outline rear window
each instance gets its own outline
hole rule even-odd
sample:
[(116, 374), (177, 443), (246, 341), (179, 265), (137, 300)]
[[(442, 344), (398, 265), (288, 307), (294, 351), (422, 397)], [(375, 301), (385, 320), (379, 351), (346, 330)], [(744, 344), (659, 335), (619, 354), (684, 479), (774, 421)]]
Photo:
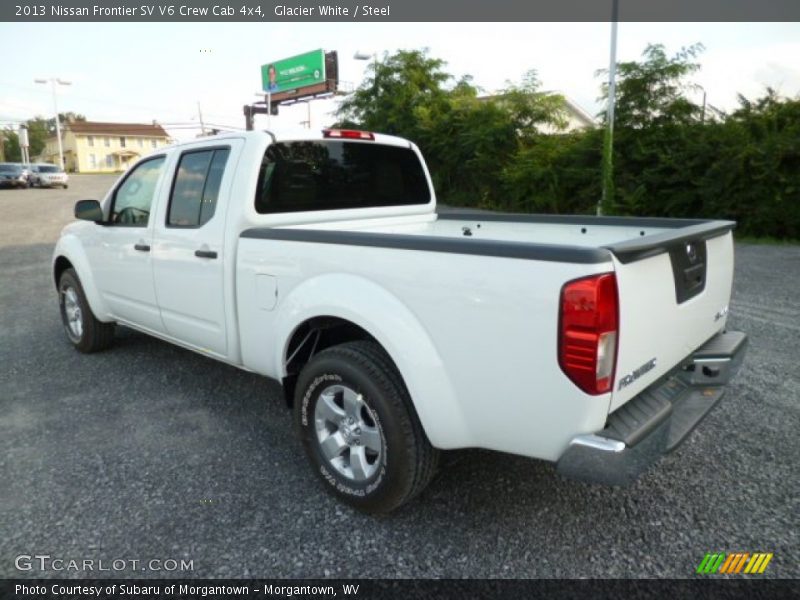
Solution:
[(430, 191), (420, 160), (410, 148), (388, 146), (365, 142), (336, 141), (290, 142), (273, 144), (267, 149), (260, 168), (255, 201), (256, 211), (263, 214), (304, 211), (426, 204), (431, 200)]

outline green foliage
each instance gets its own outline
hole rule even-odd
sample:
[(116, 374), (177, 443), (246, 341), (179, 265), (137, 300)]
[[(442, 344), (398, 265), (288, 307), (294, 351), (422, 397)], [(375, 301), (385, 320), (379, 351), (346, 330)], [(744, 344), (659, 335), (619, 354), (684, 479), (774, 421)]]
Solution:
[[(663, 124), (685, 124), (693, 122), (700, 116), (702, 108), (685, 98), (685, 92), (697, 88), (686, 82), (686, 78), (699, 70), (700, 65), (693, 61), (704, 49), (701, 43), (682, 49), (672, 57), (667, 56), (664, 46), (659, 44), (650, 44), (644, 49), (642, 62), (623, 62), (617, 64), (616, 100), (615, 105), (615, 128), (620, 127), (641, 128)], [(603, 83), (601, 90), (601, 100), (608, 101), (608, 83)], [(608, 70), (599, 70), (597, 74), (606, 75)], [(605, 124), (605, 113), (602, 117)]]
[(368, 129), (396, 135), (413, 135), (412, 139), (417, 139), (421, 131), (418, 125), (418, 119), (439, 112), (447, 103), (448, 94), (444, 86), (452, 77), (443, 71), (444, 61), (427, 57), (427, 51), (400, 51), (369, 66), (371, 74), (358, 89), (341, 103), (338, 115), (347, 122), (357, 123)]
[[(662, 45), (647, 46), (640, 62), (619, 63), (613, 158), (613, 193), (605, 208), (605, 214), (723, 218), (737, 220), (739, 235), (800, 240), (800, 99), (781, 99), (771, 90), (756, 100), (740, 99), (740, 109), (713, 119), (685, 96), (693, 88), (688, 79), (699, 67), (694, 61), (703, 47), (696, 44), (669, 57)], [(506, 89), (491, 97), (482, 97), (468, 76), (457, 80), (445, 71), (445, 62), (428, 56), (426, 51), (401, 51), (371, 67), (371, 76), (339, 109), (340, 124), (394, 134), (415, 140), (425, 155), (441, 203), (517, 212), (571, 213), (593, 214), (601, 194), (603, 127), (564, 134), (564, 98), (541, 91), (535, 71), (527, 73), (520, 84), (507, 84)]]
[(21, 151), (17, 131), (11, 128), (7, 128), (2, 131), (2, 137), (0, 137), (0, 142), (3, 146), (3, 160), (7, 162), (19, 162), (21, 159)]
[(540, 138), (537, 127), (545, 125), (558, 129), (564, 125), (564, 100), (560, 96), (540, 92), (535, 70), (528, 72), (519, 86), (512, 84), (495, 96), (481, 98), (469, 75), (458, 80), (444, 71), (445, 62), (427, 56), (427, 51), (400, 51), (371, 66), (371, 76), (341, 105), (338, 113), (340, 126), (355, 126), (414, 139), (426, 157), (439, 197), (450, 203), (491, 208), (503, 205), (504, 168), (521, 148)]
[[(44, 149), (47, 139), (56, 134), (55, 117), (47, 119), (37, 116), (24, 122), (28, 129), (29, 147), (29, 153), (32, 159), (39, 155)], [(18, 162), (22, 160), (17, 128), (8, 127), (0, 132), (0, 141), (4, 146), (5, 160), (9, 162)], [(69, 120), (86, 121), (86, 116), (72, 112), (65, 113), (59, 113), (59, 121), (62, 127)]]

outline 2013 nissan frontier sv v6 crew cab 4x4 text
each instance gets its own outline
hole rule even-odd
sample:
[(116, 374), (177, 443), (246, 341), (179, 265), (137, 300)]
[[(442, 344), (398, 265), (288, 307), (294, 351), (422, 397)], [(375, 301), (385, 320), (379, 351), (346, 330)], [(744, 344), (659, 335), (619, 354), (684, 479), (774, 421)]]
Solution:
[(327, 130), (287, 136), (255, 131), (207, 138), (162, 149), (137, 161), (101, 201), (83, 199), (74, 207), (78, 221), (64, 228), (53, 255), (53, 273), (66, 335), (80, 352), (93, 352), (110, 347), (118, 323), (247, 370), (280, 380), (308, 458), (324, 487), (359, 509), (380, 513), (396, 508), (422, 491), (435, 471), (439, 449), (478, 447), (552, 461), (564, 476), (610, 484), (627, 483), (663, 454), (675, 448), (717, 402), (745, 355), (746, 335), (725, 330), (733, 273), (732, 221), (438, 212), (430, 177), (417, 146), (397, 137), (350, 130)]

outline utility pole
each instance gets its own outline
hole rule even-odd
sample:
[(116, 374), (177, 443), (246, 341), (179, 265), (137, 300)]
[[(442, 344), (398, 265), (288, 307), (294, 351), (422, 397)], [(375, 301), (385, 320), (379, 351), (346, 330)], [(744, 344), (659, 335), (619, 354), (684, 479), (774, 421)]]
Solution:
[(370, 53), (357, 50), (353, 57), (356, 60), (369, 61), (371, 58), (373, 61), (374, 75), (373, 82), (373, 92), (377, 95), (378, 87), (378, 53), (376, 52)]
[(702, 110), (701, 113), (701, 124), (704, 124), (705, 121), (706, 109), (707, 93), (704, 87), (700, 86), (703, 92)]
[(198, 114), (201, 130), (201, 136), (205, 136), (206, 134), (201, 108), (200, 102), (199, 101), (197, 102)]
[(607, 118), (607, 126), (605, 131), (603, 149), (602, 178), (602, 192), (601, 199), (597, 206), (596, 212), (598, 216), (602, 215), (610, 206), (613, 201), (614, 192), (613, 175), (613, 134), (616, 88), (616, 58), (618, 11), (618, 0), (612, 0), (612, 16), (609, 72)]
[(59, 154), (59, 167), (63, 170), (65, 166), (64, 161), (62, 141), (59, 119), (59, 114), (57, 104), (56, 84), (66, 86), (71, 85), (71, 82), (63, 80), (59, 78), (50, 78), (48, 79), (34, 79), (35, 83), (42, 84), (47, 84), (48, 80), (52, 85), (52, 91), (55, 116), (55, 121)]
[(22, 163), (26, 164), (30, 163), (28, 130), (26, 125), (20, 123), (18, 136), (19, 144), (21, 152)]

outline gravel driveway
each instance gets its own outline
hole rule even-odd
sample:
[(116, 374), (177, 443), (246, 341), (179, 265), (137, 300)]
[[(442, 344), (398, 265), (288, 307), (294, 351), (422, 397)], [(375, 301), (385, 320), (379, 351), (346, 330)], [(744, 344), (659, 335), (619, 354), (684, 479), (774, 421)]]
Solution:
[[(721, 404), (683, 446), (632, 486), (621, 490), (561, 480), (547, 463), (478, 450), (445, 453), (440, 474), (418, 500), (391, 516), (377, 519), (354, 512), (325, 495), (308, 466), (275, 383), (119, 327), (115, 349), (88, 357), (70, 348), (61, 329), (49, 267), (51, 248), (76, 199), (100, 197), (114, 178), (99, 176), (73, 176), (69, 190), (0, 190), (0, 560), (0, 577), (39, 576), (43, 573), (16, 571), (14, 561), (19, 554), (46, 554), (62, 559), (191, 560), (195, 577), (690, 577), (707, 551), (762, 551), (776, 554), (764, 577), (800, 577), (798, 458), (800, 454), (800, 246), (737, 245), (736, 285), (729, 326), (749, 332), (751, 343), (746, 363)], [(136, 570), (115, 575), (165, 576), (179, 573)]]

